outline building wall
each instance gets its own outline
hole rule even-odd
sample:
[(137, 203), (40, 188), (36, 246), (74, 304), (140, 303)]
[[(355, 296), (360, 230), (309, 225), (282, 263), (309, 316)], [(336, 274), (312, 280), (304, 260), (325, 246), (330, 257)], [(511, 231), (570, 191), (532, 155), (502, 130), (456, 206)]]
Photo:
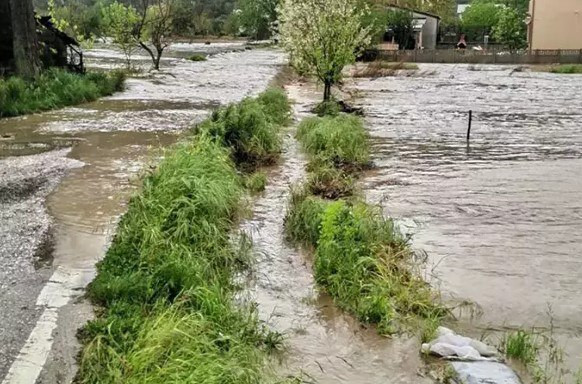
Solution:
[(424, 48), (428, 49), (432, 49), (436, 48), (438, 31), (438, 19), (436, 18), (424, 16), (426, 17), (426, 22), (423, 27), (422, 36), (422, 44)]
[(530, 14), (533, 14), (532, 22), (530, 22), (530, 31), (529, 35), (532, 49), (582, 49), (582, 0), (530, 0)]

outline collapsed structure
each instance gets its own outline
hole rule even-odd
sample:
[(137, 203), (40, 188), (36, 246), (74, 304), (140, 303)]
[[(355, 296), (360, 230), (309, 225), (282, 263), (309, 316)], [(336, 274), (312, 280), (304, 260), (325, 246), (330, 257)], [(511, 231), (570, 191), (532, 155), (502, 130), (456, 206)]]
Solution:
[[(73, 38), (56, 28), (52, 21), (50, 16), (35, 16), (39, 55), (43, 67), (57, 67), (66, 68), (75, 72), (81, 73), (85, 72), (82, 51), (78, 42)], [(15, 71), (14, 49), (13, 44), (14, 39), (12, 27), (11, 16), (8, 2), (0, 2), (0, 39), (0, 75), (10, 74)]]

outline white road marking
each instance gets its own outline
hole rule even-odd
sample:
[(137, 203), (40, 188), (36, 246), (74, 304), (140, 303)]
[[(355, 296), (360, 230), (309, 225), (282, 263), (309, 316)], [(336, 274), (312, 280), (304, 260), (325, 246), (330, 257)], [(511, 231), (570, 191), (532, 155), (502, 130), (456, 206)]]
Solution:
[(94, 276), (94, 270), (73, 269), (69, 270), (59, 266), (37, 298), (36, 306), (45, 308), (43, 313), (37, 322), (29, 337), (1, 384), (35, 384), (45, 364), (53, 344), (53, 332), (57, 328), (58, 314), (59, 309), (69, 303), (72, 299), (80, 296), (84, 289)]

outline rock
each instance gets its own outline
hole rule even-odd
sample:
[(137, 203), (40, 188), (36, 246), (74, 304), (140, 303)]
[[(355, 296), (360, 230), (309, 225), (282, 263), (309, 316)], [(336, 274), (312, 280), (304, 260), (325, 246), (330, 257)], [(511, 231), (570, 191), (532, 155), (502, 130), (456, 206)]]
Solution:
[(451, 365), (456, 372), (461, 384), (520, 384), (521, 382), (517, 375), (508, 367), (502, 363), (486, 361), (480, 361), (478, 362), (452, 362)]

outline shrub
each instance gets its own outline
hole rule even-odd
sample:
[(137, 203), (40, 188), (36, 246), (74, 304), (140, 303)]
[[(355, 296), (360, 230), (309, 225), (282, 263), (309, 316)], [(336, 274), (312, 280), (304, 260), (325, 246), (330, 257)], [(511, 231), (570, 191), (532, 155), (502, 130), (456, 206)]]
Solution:
[(361, 169), (369, 165), (370, 160), (369, 149), (368, 136), (364, 129), (362, 122), (358, 117), (342, 114), (336, 117), (315, 118), (305, 119), (299, 126), (297, 136), (307, 153), (313, 156), (317, 156), (327, 162), (333, 163), (336, 167), (343, 167), (347, 169)]
[(201, 54), (195, 54), (188, 57), (188, 60), (196, 62), (200, 62), (207, 61), (207, 57), (205, 55)]
[(328, 291), (339, 306), (355, 314), (364, 322), (377, 323), (381, 333), (392, 333), (398, 331), (402, 325), (416, 318), (426, 319), (444, 315), (445, 311), (434, 301), (435, 295), (423, 279), (413, 273), (412, 253), (405, 238), (397, 230), (392, 220), (385, 219), (378, 208), (359, 202), (352, 204), (340, 201), (329, 204), (322, 215), (320, 235), (316, 251), (314, 267), (316, 281)]
[(416, 71), (419, 69), (418, 65), (413, 63), (397, 62), (376, 61), (366, 65), (361, 68), (357, 69), (352, 75), (353, 77), (358, 78), (376, 78), (383, 77), (396, 76), (402, 73), (412, 71)]
[(11, 77), (4, 80), (0, 78), (0, 117), (6, 117), (38, 112), (91, 101), (103, 96), (122, 90), (125, 79), (125, 73), (116, 71), (108, 73), (90, 73), (86, 75), (80, 75), (57, 69), (52, 69), (45, 72), (33, 81), (26, 81), (17, 77)]

